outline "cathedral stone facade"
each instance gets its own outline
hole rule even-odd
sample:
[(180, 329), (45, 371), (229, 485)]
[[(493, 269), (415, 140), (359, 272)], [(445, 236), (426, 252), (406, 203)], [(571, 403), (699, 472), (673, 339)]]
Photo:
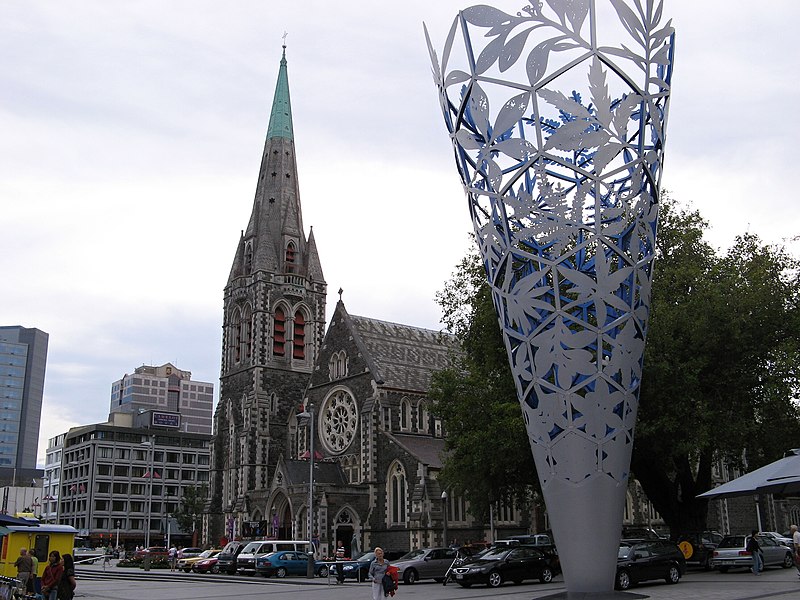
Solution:
[[(349, 553), (379, 545), (395, 551), (444, 544), (445, 504), (437, 477), (442, 465), (445, 432), (441, 421), (432, 415), (427, 395), (433, 372), (447, 366), (458, 348), (452, 335), (348, 314), (341, 294), (326, 332), (326, 285), (312, 231), (306, 239), (303, 230), (285, 52), (284, 48), (250, 222), (239, 240), (225, 292), (220, 395), (214, 418), (211, 483), (206, 539), (215, 544), (225, 539), (320, 539), (320, 554), (330, 553), (337, 539), (343, 541)], [(483, 540), (489, 535), (485, 525), (472, 521), (463, 498), (447, 494), (448, 541)], [(510, 504), (498, 508), (494, 523), (499, 534), (527, 532), (527, 517)], [(312, 525), (309, 530), (310, 434), (314, 433)]]

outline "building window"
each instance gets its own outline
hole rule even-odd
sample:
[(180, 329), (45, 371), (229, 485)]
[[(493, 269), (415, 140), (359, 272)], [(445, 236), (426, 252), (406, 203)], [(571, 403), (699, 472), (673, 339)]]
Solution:
[(305, 359), (305, 321), (303, 315), (300, 311), (297, 311), (294, 318), (293, 347), (293, 358), (298, 359)]
[(285, 272), (290, 273), (294, 273), (296, 269), (295, 261), (296, 255), (295, 247), (293, 242), (289, 242), (286, 247), (285, 258)]
[(400, 429), (403, 431), (410, 430), (411, 426), (411, 404), (407, 398), (403, 398), (400, 403)]
[(331, 380), (342, 378), (347, 376), (348, 372), (348, 363), (347, 356), (344, 350), (339, 350), (341, 351), (333, 353), (329, 362), (329, 376)]
[(252, 316), (250, 307), (246, 306), (243, 311), (239, 327), (239, 337), (241, 345), (241, 349), (240, 353), (244, 360), (249, 360), (251, 358), (252, 350)]
[(517, 523), (520, 519), (519, 511), (512, 497), (504, 500), (497, 503), (497, 523)]
[(253, 246), (252, 241), (248, 241), (245, 245), (245, 274), (250, 274), (252, 268)]
[(239, 363), (241, 358), (240, 354), (241, 344), (241, 311), (236, 307), (233, 312), (231, 323), (231, 331), (233, 339), (231, 341), (232, 357), (231, 357), (234, 364)]
[(280, 308), (276, 308), (273, 320), (273, 355), (278, 356), (284, 356), (285, 352), (285, 333), (286, 317), (284, 311)]
[(388, 497), (389, 497), (390, 519), (390, 524), (397, 525), (404, 525), (407, 520), (407, 489), (406, 478), (404, 470), (400, 463), (395, 463), (390, 469)]
[(417, 407), (417, 426), (418, 432), (423, 433), (429, 433), (429, 416), (427, 406), (424, 401), (420, 401)]

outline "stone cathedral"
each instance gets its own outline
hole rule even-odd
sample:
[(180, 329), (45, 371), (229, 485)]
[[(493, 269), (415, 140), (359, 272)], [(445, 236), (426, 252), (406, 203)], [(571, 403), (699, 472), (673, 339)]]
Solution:
[[(239, 241), (225, 290), (220, 395), (214, 418), (210, 499), (205, 540), (216, 545), (223, 539), (320, 539), (322, 554), (330, 552), (337, 539), (344, 541), (349, 553), (379, 545), (394, 551), (443, 544), (444, 502), (437, 478), (444, 446), (442, 423), (431, 414), (427, 396), (432, 372), (446, 366), (457, 347), (447, 334), (348, 314), (340, 295), (327, 331), (325, 325), (327, 287), (312, 230), (306, 239), (303, 227), (285, 51), (284, 46), (250, 220)], [(466, 541), (486, 538), (485, 525), (473, 523), (463, 500), (450, 494), (446, 501), (450, 540)], [(527, 531), (527, 521), (513, 505), (499, 506), (494, 524), (510, 533)], [(309, 532), (310, 431), (314, 431), (313, 524)]]

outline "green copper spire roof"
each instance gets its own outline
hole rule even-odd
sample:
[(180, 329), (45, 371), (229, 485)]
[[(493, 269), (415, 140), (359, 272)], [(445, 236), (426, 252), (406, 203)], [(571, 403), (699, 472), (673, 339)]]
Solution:
[(285, 54), (286, 45), (284, 45), (274, 97), (267, 135), (267, 139), (277, 137), (293, 140), (293, 131), (286, 59)]

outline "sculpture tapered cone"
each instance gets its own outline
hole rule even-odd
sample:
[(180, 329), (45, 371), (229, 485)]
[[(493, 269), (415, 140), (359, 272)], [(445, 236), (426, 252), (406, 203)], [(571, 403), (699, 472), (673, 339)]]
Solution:
[[(441, 62), (428, 39), (441, 104), (468, 199), (476, 238), (485, 265), (569, 593), (604, 592), (612, 590), (631, 455), (648, 319), (656, 231), (658, 192), (672, 63), (673, 33), (669, 23), (661, 27), (661, 5), (653, 0), (610, 0), (620, 20), (617, 34), (628, 38), (607, 46), (594, 2), (548, 0), (546, 5), (533, 2), (514, 16), (484, 5), (463, 10), (455, 20), (444, 45)], [(487, 42), (484, 48), (474, 48), (472, 39)], [(456, 51), (456, 39), (464, 42), (464, 52)]]

